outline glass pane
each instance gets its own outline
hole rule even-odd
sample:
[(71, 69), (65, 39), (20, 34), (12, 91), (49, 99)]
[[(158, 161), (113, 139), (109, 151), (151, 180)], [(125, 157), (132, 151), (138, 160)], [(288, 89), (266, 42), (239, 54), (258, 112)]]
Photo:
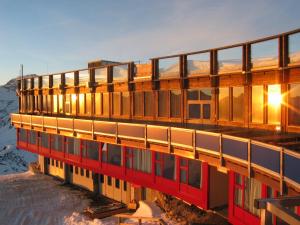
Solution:
[(244, 121), (244, 87), (233, 87), (233, 91), (232, 95), (233, 99), (232, 101), (233, 107), (233, 121), (237, 121), (242, 122)]
[(102, 94), (100, 93), (95, 93), (95, 114), (97, 115), (101, 115), (102, 113)]
[(190, 160), (189, 158), (188, 162), (189, 166), (188, 171), (188, 184), (196, 188), (200, 188), (201, 186), (201, 161), (195, 160)]
[(34, 88), (39, 88), (39, 77), (35, 77), (34, 80)]
[(104, 143), (103, 144), (101, 149), (102, 153), (102, 162), (107, 162), (107, 150), (108, 144)]
[(229, 120), (229, 88), (219, 88), (219, 120)]
[(134, 92), (134, 115), (137, 116), (143, 116), (144, 112), (143, 114), (143, 96), (144, 98), (143, 92)]
[(79, 84), (80, 86), (84, 86), (87, 85), (88, 81), (89, 83), (89, 70), (82, 70), (84, 71), (79, 71)]
[(243, 207), (242, 197), (243, 193), (242, 189), (235, 187), (235, 191), (234, 196), (235, 194), (234, 199), (234, 204), (240, 207)]
[(49, 139), (47, 138), (49, 138), (48, 134), (44, 133), (41, 133), (42, 145), (43, 148), (49, 148)]
[(71, 98), (72, 110), (72, 114), (75, 115), (77, 111), (77, 106), (76, 108), (77, 104), (77, 95), (75, 94), (70, 95), (73, 96)]
[(122, 115), (129, 115), (130, 113), (130, 97), (129, 92), (122, 92)]
[(281, 118), (281, 85), (268, 85), (268, 123), (271, 124), (280, 124)]
[(55, 74), (57, 75), (53, 75), (53, 87), (58, 88), (61, 83), (61, 75), (59, 74)]
[(31, 79), (29, 78), (30, 79), (26, 79), (26, 89), (31, 89)]
[(164, 164), (163, 173), (163, 177), (168, 179), (175, 180), (176, 176), (175, 167), (175, 156), (173, 155), (165, 154), (163, 155), (164, 157)]
[(159, 109), (158, 116), (161, 117), (168, 117), (168, 91), (159, 91), (159, 94), (158, 99), (159, 103), (158, 107)]
[(103, 106), (102, 110), (103, 108), (103, 113), (104, 115), (108, 115), (109, 113), (109, 94), (107, 93), (103, 93), (102, 98), (103, 96)]
[(200, 99), (199, 94), (199, 90), (198, 89), (196, 90), (188, 90), (187, 93), (187, 99), (190, 100), (199, 100)]
[(236, 48), (232, 48), (221, 50), (219, 50), (217, 54), (218, 54), (218, 72), (221, 73), (231, 72), (242, 71), (242, 47), (234, 47)]
[(85, 115), (85, 94), (81, 94), (83, 93), (79, 94), (79, 114), (83, 115), (84, 113)]
[(160, 59), (159, 62), (159, 77), (161, 78), (174, 77), (178, 77), (180, 76), (179, 61), (179, 57), (174, 57), (176, 58), (172, 58)]
[(188, 105), (189, 117), (191, 119), (200, 119), (201, 117), (201, 111), (200, 113), (201, 108), (200, 110), (201, 105), (199, 104), (190, 104)]
[(121, 166), (122, 157), (121, 152), (121, 147), (117, 145), (108, 144), (108, 163), (119, 166)]
[(277, 38), (272, 40), (256, 43), (251, 45), (251, 56), (252, 68), (258, 68), (271, 67), (278, 66), (278, 42)]
[(107, 81), (107, 67), (103, 68), (101, 68), (95, 69), (95, 82), (100, 83), (106, 83)]
[(57, 95), (53, 95), (53, 113), (57, 113), (58, 111), (58, 96)]
[(180, 161), (180, 165), (181, 167), (185, 167), (188, 166), (188, 162), (187, 159), (183, 158), (181, 158)]
[(182, 169), (180, 171), (180, 182), (183, 183), (187, 183), (187, 171)]
[(211, 89), (209, 88), (205, 89), (200, 89), (200, 100), (211, 100)]
[(252, 122), (257, 123), (263, 123), (264, 102), (264, 90), (263, 86), (252, 86)]
[(188, 75), (197, 75), (210, 74), (210, 54), (208, 51), (207, 53), (195, 54), (191, 55), (187, 55), (187, 71)]
[(79, 157), (80, 153), (80, 139), (74, 139), (74, 155), (78, 155)]
[(171, 91), (170, 94), (171, 92), (171, 117), (180, 117), (181, 113), (181, 91), (179, 90), (175, 91)]
[(92, 108), (91, 101), (92, 101), (91, 97), (92, 99), (92, 95), (91, 93), (87, 93), (86, 95), (85, 93), (85, 98), (86, 102), (85, 107), (85, 113), (89, 115), (91, 115), (92, 111), (91, 113)]
[(288, 47), (289, 53), (289, 63), (300, 63), (300, 33), (296, 33), (296, 34), (289, 35), (288, 39), (288, 43), (289, 49)]
[(247, 209), (253, 214), (257, 216), (259, 216), (259, 213), (260, 211), (254, 207), (254, 200), (257, 199), (261, 198), (261, 183), (258, 181), (252, 178), (245, 178), (245, 200), (244, 205), (245, 203), (245, 209)]
[(70, 114), (71, 112), (71, 95), (70, 94), (66, 94), (65, 97), (65, 112), (66, 114)]
[(120, 93), (118, 92), (114, 92), (113, 95), (113, 115), (120, 115)]
[(49, 76), (43, 76), (42, 79), (42, 87), (45, 88), (49, 88)]
[(65, 73), (65, 84), (68, 86), (74, 86), (74, 72), (70, 72), (72, 73)]
[(87, 155), (86, 153), (87, 158), (94, 160), (98, 160), (98, 143), (94, 141), (86, 141), (86, 145)]
[(300, 104), (300, 84), (291, 84), (289, 85), (288, 104), (288, 117), (289, 125), (294, 125), (299, 126), (300, 124), (300, 112), (299, 108)]
[(125, 65), (114, 66), (113, 68), (113, 81), (126, 81), (128, 78), (128, 65), (127, 64)]
[(210, 109), (211, 105), (209, 104), (203, 104), (203, 119), (210, 119), (211, 112)]
[(59, 102), (58, 107), (59, 107), (58, 110), (59, 113), (63, 113), (63, 108), (64, 98), (63, 97), (65, 96), (61, 95), (58, 95), (58, 100), (59, 100), (58, 104)]
[(144, 105), (145, 109), (145, 116), (153, 116), (154, 101), (153, 100), (153, 93), (151, 92), (146, 92), (144, 93), (145, 97), (145, 101)]

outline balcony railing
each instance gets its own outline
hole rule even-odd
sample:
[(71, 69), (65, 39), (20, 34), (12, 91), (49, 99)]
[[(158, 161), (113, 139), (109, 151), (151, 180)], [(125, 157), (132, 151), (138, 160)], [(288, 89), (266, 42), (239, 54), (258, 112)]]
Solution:
[(18, 114), (11, 114), (11, 122), (13, 126), (42, 131), (50, 129), (57, 133), (66, 132), (74, 136), (89, 135), (88, 137), (84, 136), (83, 138), (94, 139), (98, 136), (110, 139), (113, 143), (117, 143), (121, 140), (126, 140), (137, 141), (146, 148), (152, 144), (164, 146), (167, 150), (164, 150), (169, 153), (176, 152), (175, 149), (180, 149), (188, 155), (195, 157), (196, 151), (200, 153), (216, 157), (220, 160), (220, 166), (223, 166), (221, 162), (225, 160), (233, 161), (247, 168), (249, 172), (253, 169), (257, 169), (270, 175), (279, 181), (282, 189), (284, 181), (300, 191), (300, 172), (299, 168), (300, 162), (300, 154), (282, 147), (280, 147), (253, 140), (249, 138), (242, 138), (220, 133), (211, 132), (193, 129), (186, 129), (167, 126), (163, 126), (117, 122), (93, 120), (38, 116)]

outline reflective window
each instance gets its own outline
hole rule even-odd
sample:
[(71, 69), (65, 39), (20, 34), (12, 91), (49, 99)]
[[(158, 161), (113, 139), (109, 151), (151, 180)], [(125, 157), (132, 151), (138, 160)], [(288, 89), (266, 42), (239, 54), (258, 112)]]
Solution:
[(36, 145), (37, 143), (37, 133), (34, 131), (31, 130), (28, 132), (29, 136), (29, 143), (32, 145)]
[(168, 96), (169, 98), (168, 91), (159, 91), (158, 94), (158, 116), (161, 117), (166, 117), (170, 116), (168, 114), (168, 107), (169, 103)]
[(53, 95), (53, 113), (57, 113), (58, 111), (58, 95)]
[(65, 73), (65, 84), (68, 86), (74, 86), (74, 72), (69, 72), (71, 73)]
[(144, 97), (145, 103), (144, 101), (145, 112), (145, 116), (153, 116), (154, 108), (153, 92), (144, 92)]
[(79, 71), (79, 86), (83, 86), (87, 85), (87, 84), (89, 81), (89, 70), (81, 70), (83, 71)]
[(300, 33), (296, 33), (288, 36), (288, 43), (289, 59), (289, 63), (293, 64), (296, 63), (300, 63)]
[(174, 180), (176, 179), (175, 160), (175, 156), (173, 155), (167, 154), (163, 154), (163, 158), (164, 162), (163, 167), (163, 177), (169, 179)]
[(288, 117), (289, 125), (294, 125), (299, 126), (300, 124), (300, 84), (291, 84), (289, 85), (288, 104)]
[(72, 112), (71, 110), (72, 115), (76, 115), (77, 109), (77, 94), (72, 94), (71, 97), (71, 102), (72, 108), (71, 106)]
[(58, 88), (61, 83), (61, 75), (59, 74), (54, 75), (52, 76), (53, 80), (53, 87)]
[(191, 55), (187, 55), (187, 70), (188, 76), (197, 75), (210, 74), (210, 54), (208, 51), (207, 53), (195, 54)]
[(62, 152), (63, 150), (63, 136), (57, 135), (51, 135), (51, 140), (52, 138), (51, 145), (51, 149), (53, 149), (53, 150)]
[(187, 111), (189, 119), (210, 119), (211, 96), (211, 89), (209, 88), (205, 88), (203, 89), (191, 89), (187, 90)]
[(80, 151), (81, 143), (80, 144), (81, 140), (79, 139), (74, 139), (74, 155), (80, 156), (78, 155), (80, 155)]
[(232, 94), (232, 102), (233, 112), (232, 110), (233, 116), (233, 121), (237, 121), (242, 122), (244, 121), (244, 87), (233, 87)]
[(173, 58), (159, 59), (159, 77), (162, 78), (175, 77), (179, 77), (180, 75), (179, 58), (180, 57), (175, 57)]
[(252, 122), (255, 123), (263, 123), (264, 101), (264, 87), (262, 86), (252, 86)]
[(278, 66), (278, 39), (272, 39), (274, 40), (270, 40), (253, 44), (251, 44), (251, 58), (252, 68), (258, 68), (271, 67)]
[(128, 65), (126, 64), (127, 65), (122, 65), (114, 66), (113, 69), (113, 81), (126, 81), (128, 78)]
[(85, 113), (85, 94), (81, 94), (83, 93), (79, 94), (79, 114), (84, 115)]
[(281, 118), (281, 85), (268, 85), (268, 123), (271, 124), (280, 124)]
[(26, 89), (31, 89), (31, 78), (27, 78), (29, 79), (26, 79)]
[(126, 155), (127, 153), (126, 160), (126, 167), (132, 169), (139, 171), (145, 172), (147, 173), (151, 173), (152, 167), (152, 154), (150, 150), (141, 150), (133, 148), (126, 148)]
[(86, 141), (86, 154), (85, 154), (87, 158), (94, 160), (98, 160), (98, 143), (94, 141)]
[(201, 161), (197, 160), (193, 160), (189, 159), (188, 162), (188, 184), (196, 188), (200, 188), (201, 186)]
[(64, 97), (63, 95), (58, 95), (58, 103), (59, 101), (58, 108), (58, 112), (62, 114), (63, 113), (63, 109)]
[(130, 113), (130, 97), (129, 92), (122, 92), (122, 96), (121, 94), (122, 100), (122, 115), (129, 115)]
[(27, 142), (27, 130), (23, 129), (19, 129), (19, 141), (23, 142)]
[(107, 67), (103, 68), (101, 68), (95, 69), (95, 82), (100, 83), (106, 83), (107, 81)]
[(42, 88), (49, 88), (49, 76), (42, 76)]
[(143, 92), (135, 92), (133, 93), (134, 95), (134, 115), (137, 116), (143, 116), (144, 113), (143, 112), (144, 95)]
[(101, 115), (102, 113), (102, 94), (100, 93), (95, 93), (95, 114), (97, 115)]
[(109, 115), (109, 93), (103, 93), (103, 114), (105, 115)]
[(65, 97), (65, 113), (68, 115), (72, 114), (71, 113), (71, 95), (70, 94), (66, 94)]
[(171, 117), (180, 117), (181, 115), (181, 91), (179, 90), (172, 90), (174, 91), (170, 91), (170, 101), (171, 107), (170, 105), (171, 109)]
[(49, 135), (46, 133), (41, 133), (41, 143), (43, 148), (47, 148), (48, 150), (49, 146)]
[(85, 112), (87, 115), (91, 115), (92, 106), (91, 103), (92, 99), (90, 98), (92, 98), (92, 94), (91, 93), (87, 93), (86, 95), (85, 93), (85, 98), (86, 102), (85, 107)]
[(220, 73), (233, 72), (242, 71), (242, 47), (235, 47), (233, 48), (226, 49), (220, 50), (219, 49), (217, 53), (218, 55), (218, 72)]
[(122, 95), (118, 92), (114, 92), (113, 95), (113, 115), (120, 115), (120, 95)]
[(73, 154), (74, 156), (74, 138), (68, 137), (66, 137), (66, 149), (68, 154)]
[(219, 120), (229, 120), (229, 88), (219, 88)]
[(122, 151), (121, 146), (110, 144), (108, 144), (107, 162), (114, 165), (121, 166), (122, 164)]
[(35, 77), (34, 80), (34, 88), (37, 88), (35, 89), (39, 88), (39, 77)]

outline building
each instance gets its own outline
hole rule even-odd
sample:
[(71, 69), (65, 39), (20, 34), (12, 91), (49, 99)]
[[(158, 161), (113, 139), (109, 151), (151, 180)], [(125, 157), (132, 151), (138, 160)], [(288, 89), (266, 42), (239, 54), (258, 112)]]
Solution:
[[(300, 67), (300, 30), (295, 30), (290, 32), (245, 43), (197, 52), (154, 58), (147, 64), (91, 62), (88, 69), (72, 71), (18, 80), (19, 112), (11, 115), (11, 120), (17, 131), (17, 146), (21, 149), (37, 153), (41, 170), (46, 173), (125, 203), (135, 200), (153, 198), (153, 190), (157, 190), (174, 196), (204, 209), (209, 209), (223, 206), (228, 207), (228, 220), (234, 224), (260, 224), (260, 211), (254, 207), (254, 199), (298, 195), (300, 191)], [(281, 220), (274, 218), (278, 225)]]

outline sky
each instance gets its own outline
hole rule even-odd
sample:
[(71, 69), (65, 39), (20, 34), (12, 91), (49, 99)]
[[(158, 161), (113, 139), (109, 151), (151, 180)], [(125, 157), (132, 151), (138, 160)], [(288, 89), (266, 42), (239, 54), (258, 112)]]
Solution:
[(20, 64), (24, 64), (24, 74), (49, 74), (71, 70), (86, 68), (89, 61), (104, 59), (116, 61), (144, 61), (152, 57), (199, 50), (217, 47), (255, 39), (296, 29), (300, 27), (300, 1), (294, 0), (200, 0), (110, 0), (71, 0), (67, 1), (61, 0), (42, 1), (38, 0), (26, 1), (0, 0), (0, 85), (19, 75)]

